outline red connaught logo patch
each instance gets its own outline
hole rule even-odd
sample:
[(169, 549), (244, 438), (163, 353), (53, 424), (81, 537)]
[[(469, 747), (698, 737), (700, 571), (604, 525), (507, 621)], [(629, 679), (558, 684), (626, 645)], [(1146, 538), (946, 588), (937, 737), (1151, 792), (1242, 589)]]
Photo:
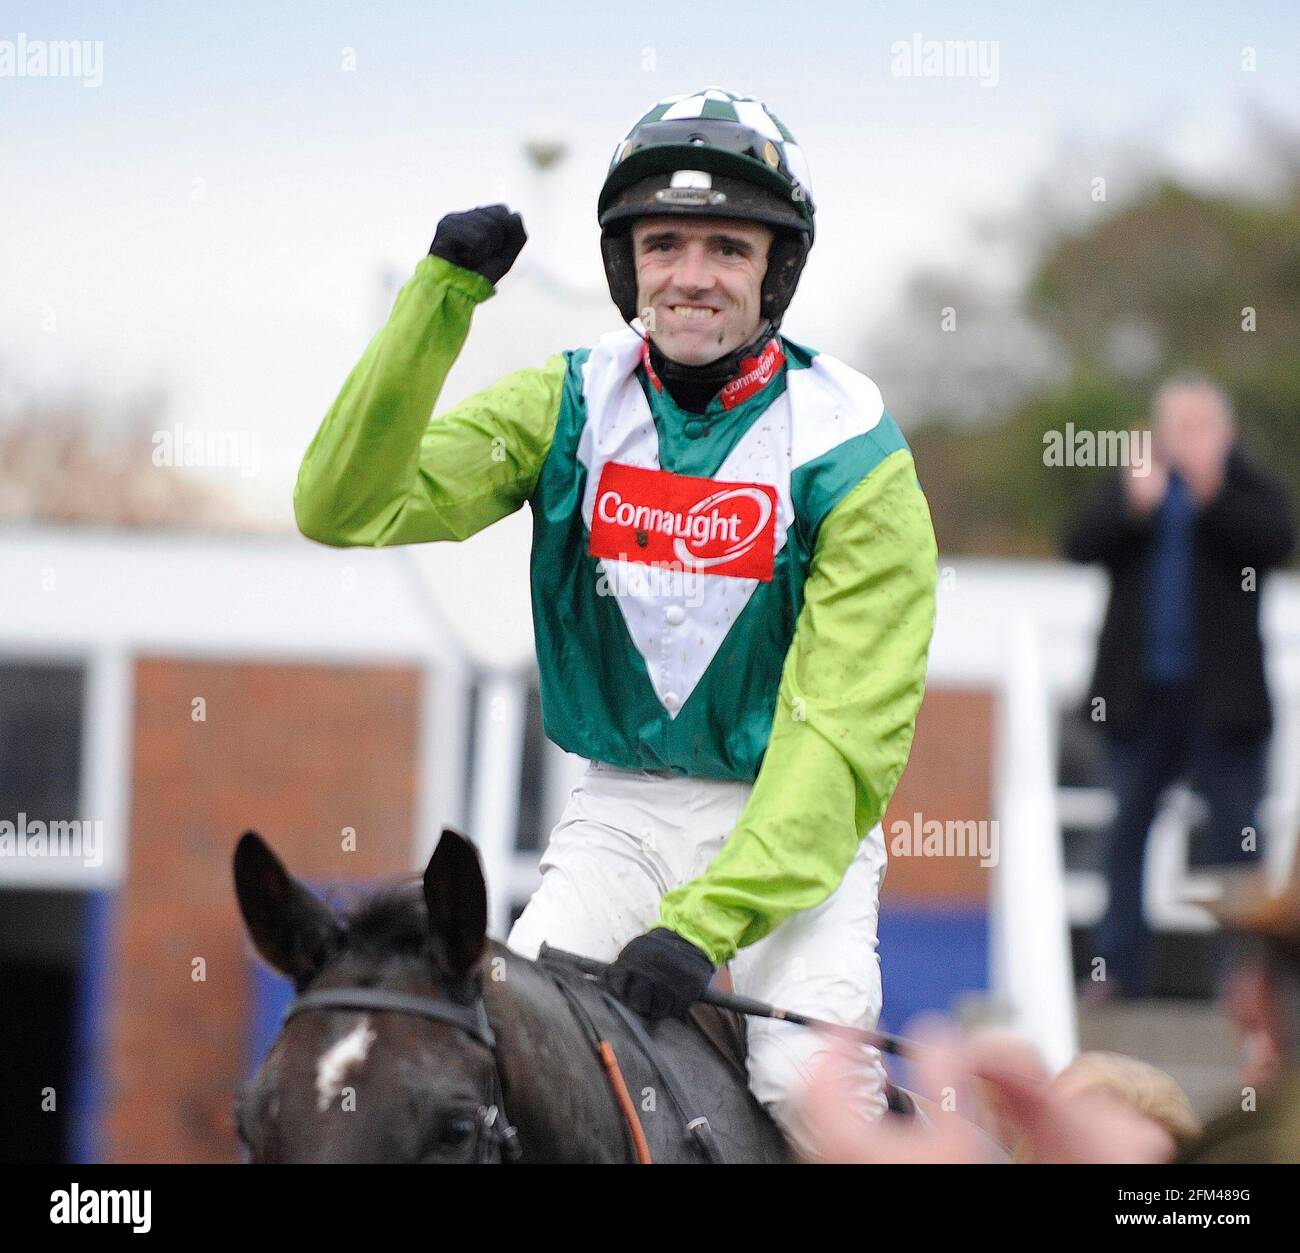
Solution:
[(589, 552), (596, 557), (670, 566), (694, 572), (771, 581), (773, 571), (776, 506), (776, 490), (768, 484), (727, 482), (610, 462), (601, 473), (592, 517)]

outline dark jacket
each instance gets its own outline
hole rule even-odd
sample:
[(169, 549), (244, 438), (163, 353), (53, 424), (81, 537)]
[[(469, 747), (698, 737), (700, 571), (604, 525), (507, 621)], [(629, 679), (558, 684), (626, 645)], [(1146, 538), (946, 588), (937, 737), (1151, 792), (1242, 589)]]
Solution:
[(1223, 1164), (1227, 1163), (1270, 1164), (1300, 1164), (1300, 1064), (1291, 1063), (1273, 1085), (1259, 1093), (1257, 1109), (1243, 1110), (1237, 1102), (1226, 1112), (1211, 1121), (1200, 1136), (1185, 1148), (1178, 1160), (1182, 1164)]
[[(1295, 543), (1294, 523), (1285, 489), (1243, 454), (1238, 444), (1229, 452), (1221, 494), (1197, 518), (1194, 537), (1195, 684), (1205, 722), (1228, 733), (1246, 736), (1266, 734), (1273, 724), (1259, 626), (1259, 605), (1265, 571), (1287, 560)], [(1155, 513), (1138, 519), (1128, 509), (1121, 471), (1115, 471), (1088, 502), (1065, 534), (1064, 551), (1072, 561), (1104, 564), (1111, 576), (1111, 594), (1099, 641), (1096, 665), (1086, 704), (1099, 697), (1105, 700), (1105, 726), (1120, 733), (1137, 723), (1145, 704), (1146, 604), (1149, 555), (1155, 535)], [(1247, 566), (1255, 571), (1255, 590), (1243, 589)]]

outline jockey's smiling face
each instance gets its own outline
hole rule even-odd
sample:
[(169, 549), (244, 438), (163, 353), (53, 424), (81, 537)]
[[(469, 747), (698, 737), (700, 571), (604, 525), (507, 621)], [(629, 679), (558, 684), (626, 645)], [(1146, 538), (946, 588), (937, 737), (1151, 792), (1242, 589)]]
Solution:
[(761, 289), (774, 232), (765, 225), (727, 218), (652, 216), (639, 219), (632, 226), (633, 255), (637, 269), (639, 317), (654, 343), (669, 359), (684, 365), (704, 365), (746, 343), (756, 333), (761, 319)]

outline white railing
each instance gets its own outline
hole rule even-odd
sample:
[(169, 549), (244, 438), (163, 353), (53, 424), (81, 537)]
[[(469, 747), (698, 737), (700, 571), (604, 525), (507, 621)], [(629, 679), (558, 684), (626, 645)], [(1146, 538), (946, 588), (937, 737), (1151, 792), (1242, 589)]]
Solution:
[(487, 885), (489, 910), (488, 931), (503, 940), (508, 930), (512, 874), (517, 855), (515, 850), (526, 718), (527, 680), (514, 672), (488, 676), (479, 688), (476, 707), (475, 765), (470, 798), (470, 832), (478, 848)]
[(996, 807), (998, 826), (998, 858), (994, 868), (990, 907), (990, 976), (993, 994), (1010, 1014), (1010, 1026), (1035, 1044), (1052, 1070), (1062, 1067), (1077, 1053), (1077, 1032), (1063, 853), (1055, 773), (1055, 735), (1051, 689), (1044, 676), (1038, 624), (1026, 613), (1009, 620), (1006, 663), (997, 716)]

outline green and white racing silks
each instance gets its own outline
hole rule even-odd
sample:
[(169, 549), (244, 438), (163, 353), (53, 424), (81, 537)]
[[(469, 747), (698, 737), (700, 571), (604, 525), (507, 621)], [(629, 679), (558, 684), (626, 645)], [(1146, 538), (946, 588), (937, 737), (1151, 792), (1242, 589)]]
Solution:
[[(534, 518), (531, 587), (545, 732), (566, 750), (619, 767), (756, 781), (733, 835), (703, 874), (663, 897), (660, 920), (721, 963), (795, 913), (815, 906), (837, 888), (864, 834), (879, 822), (910, 752), (934, 618), (936, 551), (929, 511), (907, 446), (871, 381), (842, 363), (781, 337), (782, 364), (730, 409), (717, 397), (702, 416), (685, 412), (646, 374), (637, 331), (612, 332), (593, 347), (555, 353), (541, 368), (516, 370), (431, 421), (439, 392), (468, 334), (473, 307), (495, 293), (488, 280), (436, 257), (425, 257), (348, 379), (305, 455), (293, 497), (302, 533), (325, 544), (379, 546), (465, 538), (529, 502)], [(632, 557), (594, 555), (593, 520), (612, 516), (597, 492), (621, 473), (661, 472), (674, 483), (760, 484), (773, 505), (770, 578), (649, 567)]]

